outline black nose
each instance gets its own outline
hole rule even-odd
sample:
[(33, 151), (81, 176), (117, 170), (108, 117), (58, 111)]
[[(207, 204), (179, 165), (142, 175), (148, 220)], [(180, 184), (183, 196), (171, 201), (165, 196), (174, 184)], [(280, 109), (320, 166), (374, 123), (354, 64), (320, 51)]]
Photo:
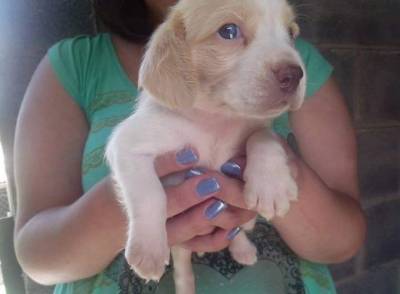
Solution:
[(277, 69), (273, 71), (276, 78), (279, 84), (281, 91), (288, 94), (292, 93), (297, 89), (298, 85), (304, 74), (302, 69), (300, 66), (291, 64), (285, 64), (287, 65), (282, 65), (277, 68)]

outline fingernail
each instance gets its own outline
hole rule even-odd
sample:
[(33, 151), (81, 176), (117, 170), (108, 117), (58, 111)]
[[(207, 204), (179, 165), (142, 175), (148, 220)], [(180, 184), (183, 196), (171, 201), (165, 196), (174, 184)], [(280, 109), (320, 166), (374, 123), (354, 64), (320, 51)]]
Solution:
[(241, 230), (241, 228), (239, 227), (237, 227), (233, 229), (228, 233), (227, 238), (227, 239), (231, 241), (238, 235)]
[(204, 197), (216, 192), (220, 189), (220, 185), (219, 184), (215, 178), (210, 178), (208, 179), (202, 180), (198, 185), (196, 191), (197, 189), (197, 192), (200, 197)]
[(211, 220), (218, 216), (219, 214), (227, 208), (227, 204), (222, 201), (218, 200), (219, 201), (216, 201), (207, 208), (205, 212), (205, 215), (208, 220)]
[(229, 161), (222, 165), (221, 170), (223, 173), (231, 177), (237, 178), (241, 178), (242, 174), (240, 165), (233, 161)]
[(185, 176), (185, 180), (198, 176), (203, 175), (205, 173), (205, 169), (199, 168), (193, 168), (186, 172)]
[(189, 148), (184, 148), (176, 154), (176, 160), (179, 164), (186, 165), (194, 163), (198, 161), (198, 156)]

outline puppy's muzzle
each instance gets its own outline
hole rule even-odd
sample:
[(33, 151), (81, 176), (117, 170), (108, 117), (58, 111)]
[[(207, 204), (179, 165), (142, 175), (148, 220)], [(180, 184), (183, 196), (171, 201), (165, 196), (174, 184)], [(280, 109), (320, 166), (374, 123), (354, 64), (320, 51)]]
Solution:
[(275, 70), (274, 68), (273, 72), (277, 81), (279, 85), (280, 90), (285, 94), (292, 94), (296, 91), (298, 87), (300, 82), (304, 75), (302, 68), (300, 66), (292, 64), (286, 64), (278, 66)]

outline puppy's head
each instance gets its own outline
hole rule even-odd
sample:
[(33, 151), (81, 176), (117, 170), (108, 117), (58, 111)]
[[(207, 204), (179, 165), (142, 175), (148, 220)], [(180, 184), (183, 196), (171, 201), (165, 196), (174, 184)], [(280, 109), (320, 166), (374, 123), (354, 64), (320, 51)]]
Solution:
[(299, 32), (293, 11), (285, 0), (181, 0), (172, 9), (167, 19), (155, 32), (150, 42), (141, 67), (139, 77), (139, 85), (148, 91), (162, 103), (170, 107), (192, 107), (211, 112), (222, 112), (257, 118), (269, 118), (277, 116), (285, 111), (298, 109), (302, 103), (305, 92), (305, 73), (304, 66), (294, 47), (294, 39)]

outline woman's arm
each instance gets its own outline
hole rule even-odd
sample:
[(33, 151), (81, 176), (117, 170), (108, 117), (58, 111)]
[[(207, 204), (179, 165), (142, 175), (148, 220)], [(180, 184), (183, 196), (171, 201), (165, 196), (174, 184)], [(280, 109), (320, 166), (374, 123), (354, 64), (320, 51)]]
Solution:
[(291, 124), (298, 144), (301, 157), (294, 157), (293, 164), (298, 170), (299, 200), (292, 205), (288, 214), (282, 218), (277, 217), (272, 222), (288, 245), (301, 257), (312, 261), (324, 263), (334, 263), (341, 262), (351, 257), (358, 251), (364, 240), (366, 231), (366, 221), (359, 202), (359, 196), (357, 172), (357, 157), (355, 133), (343, 98), (334, 82), (331, 78), (314, 96), (308, 99), (300, 110), (291, 114)]
[(15, 161), (18, 209), (16, 219), (15, 243), (18, 260), (29, 275), (40, 283), (49, 284), (90, 276), (104, 268), (115, 256), (124, 245), (125, 218), (114, 195), (110, 180), (106, 179), (99, 183), (83, 196), (81, 181), (81, 161), (88, 130), (88, 125), (81, 111), (60, 85), (51, 68), (48, 59), (44, 58), (35, 73), (29, 86), (20, 113), (16, 133)]

